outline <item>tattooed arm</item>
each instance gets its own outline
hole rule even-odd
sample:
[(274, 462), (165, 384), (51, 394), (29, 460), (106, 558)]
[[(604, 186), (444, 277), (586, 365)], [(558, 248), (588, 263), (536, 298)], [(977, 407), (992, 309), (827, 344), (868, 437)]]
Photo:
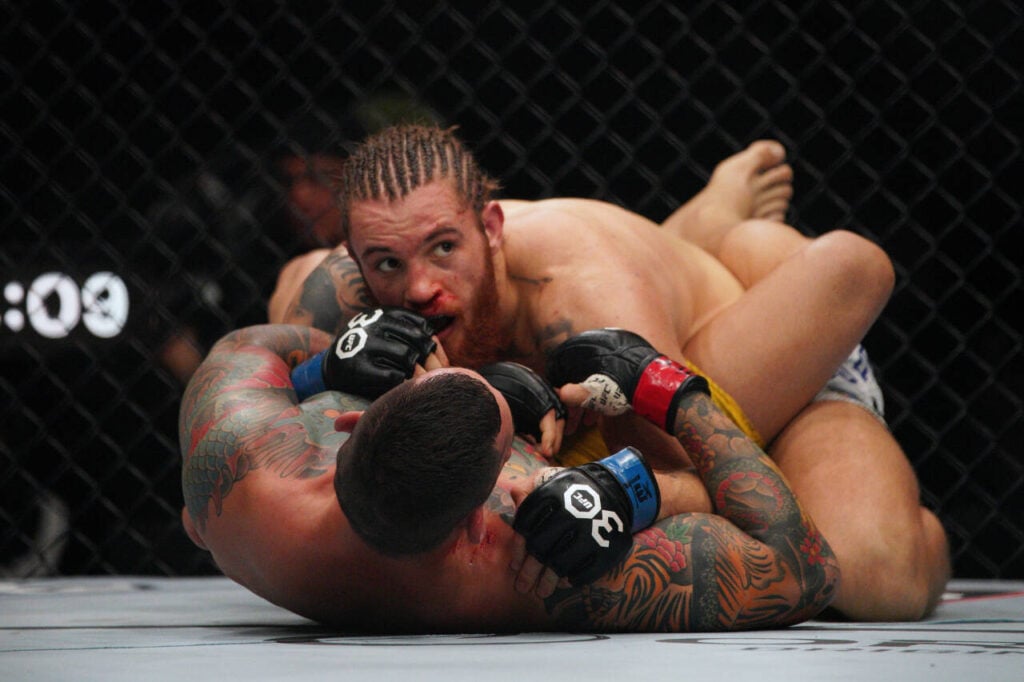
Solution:
[(564, 627), (596, 627), (600, 629), (634, 631), (707, 631), (775, 627), (792, 624), (815, 616), (831, 602), (839, 583), (839, 568), (833, 552), (799, 504), (776, 465), (703, 394), (692, 393), (682, 397), (675, 422), (677, 438), (690, 455), (712, 501), (716, 515), (685, 514), (669, 517), (635, 536), (632, 553), (620, 567), (600, 581), (577, 590), (559, 590), (545, 602)]
[(346, 322), (357, 314), (374, 307), (376, 303), (365, 284), (357, 264), (349, 256), (345, 248), (340, 246), (325, 255), (322, 251), (316, 251), (299, 258), (288, 264), (279, 278), (269, 306), (269, 322), (274, 323), (300, 324), (339, 334)]
[[(186, 526), (202, 537), (212, 516), (221, 517), (226, 499), (244, 478), (256, 472), (269, 472), (280, 479), (307, 479), (323, 475), (333, 463), (333, 456), (345, 436), (334, 431), (334, 419), (341, 410), (364, 408), (365, 401), (344, 398), (334, 409), (323, 409), (324, 402), (298, 406), (290, 378), (290, 369), (329, 344), (330, 335), (310, 328), (278, 325), (246, 328), (229, 334), (215, 345), (190, 382), (184, 395), (179, 421), (179, 437), (183, 460), (182, 483), (187, 515)], [(255, 485), (245, 494), (256, 494)]]

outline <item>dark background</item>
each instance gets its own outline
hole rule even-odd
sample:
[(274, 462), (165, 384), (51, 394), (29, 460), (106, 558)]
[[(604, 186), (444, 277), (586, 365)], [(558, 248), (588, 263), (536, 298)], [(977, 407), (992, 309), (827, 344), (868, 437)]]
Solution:
[[(784, 141), (796, 172), (796, 195), (789, 220), (809, 235), (844, 226), (878, 241), (894, 259), (899, 277), (894, 297), (866, 342), (885, 386), (889, 421), (920, 475), (926, 503), (936, 509), (950, 532), (957, 577), (1024, 578), (1024, 436), (1022, 430), (1022, 65), (1022, 9), (1012, 0), (961, 2), (538, 2), (532, 10), (494, 2), (142, 2), (3, 1), (0, 5), (0, 159), (0, 287), (0, 567), (7, 574), (206, 573), (213, 567), (182, 533), (176, 422), (182, 385), (159, 359), (161, 345), (176, 329), (194, 328), (201, 348), (231, 328), (264, 320), (266, 300), (282, 262), (311, 245), (284, 220), (286, 185), (273, 161), (285, 150), (344, 153), (345, 144), (405, 106), (454, 125), (512, 197), (575, 195), (607, 199), (660, 221), (701, 187), (717, 161), (760, 137)], [(73, 315), (63, 339), (44, 338), (25, 317), (24, 290), (46, 272), (62, 273), (78, 290), (94, 272), (111, 272), (126, 284), (130, 302), (127, 323), (114, 338), (98, 337)], [(51, 295), (35, 318), (57, 318), (68, 301)]]

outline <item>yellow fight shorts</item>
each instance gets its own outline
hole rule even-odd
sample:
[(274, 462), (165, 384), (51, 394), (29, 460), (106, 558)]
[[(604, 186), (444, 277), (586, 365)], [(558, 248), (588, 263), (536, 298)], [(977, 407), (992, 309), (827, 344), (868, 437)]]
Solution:
[[(601, 459), (611, 454), (598, 428), (591, 427), (583, 429), (564, 439), (561, 452), (554, 458), (558, 465), (570, 467)], [(732, 419), (737, 426), (761, 447), (765, 446), (764, 440), (756, 430), (733, 398), (712, 380), (690, 363), (685, 363), (690, 370), (705, 377), (708, 381), (713, 402), (727, 415)]]

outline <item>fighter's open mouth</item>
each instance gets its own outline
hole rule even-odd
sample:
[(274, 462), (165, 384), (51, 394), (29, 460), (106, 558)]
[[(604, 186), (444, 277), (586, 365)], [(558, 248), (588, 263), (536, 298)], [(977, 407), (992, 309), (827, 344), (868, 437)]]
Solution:
[(435, 315), (427, 318), (428, 325), (431, 329), (433, 334), (439, 334), (453, 322), (455, 318), (450, 316), (442, 315)]

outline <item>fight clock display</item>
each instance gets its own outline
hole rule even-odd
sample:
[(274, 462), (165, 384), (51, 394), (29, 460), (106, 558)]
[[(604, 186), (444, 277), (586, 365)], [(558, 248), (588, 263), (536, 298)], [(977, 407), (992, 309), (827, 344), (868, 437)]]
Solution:
[(124, 330), (129, 314), (129, 289), (120, 276), (110, 271), (98, 271), (84, 278), (81, 283), (66, 273), (50, 271), (39, 274), (29, 280), (12, 279), (3, 284), (3, 311), (0, 317), (0, 334), (5, 336), (33, 332), (39, 336), (50, 339), (64, 338), (80, 327), (92, 336), (103, 339), (115, 338)]

